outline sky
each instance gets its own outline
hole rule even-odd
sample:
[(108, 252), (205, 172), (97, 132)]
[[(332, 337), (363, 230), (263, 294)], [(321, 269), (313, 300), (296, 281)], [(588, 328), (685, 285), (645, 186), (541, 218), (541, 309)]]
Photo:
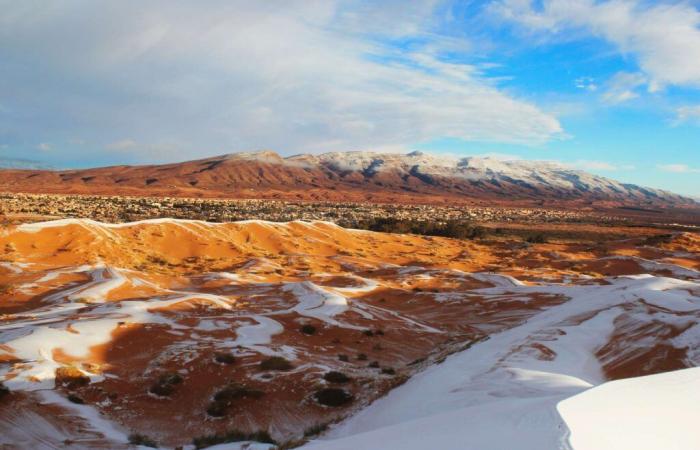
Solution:
[(283, 155), (358, 150), (399, 152), (416, 150), (462, 156), (489, 155), (500, 158), (560, 161), (577, 168), (624, 181), (667, 190), (700, 198), (700, 1), (658, 2), (635, 0), (495, 0), (491, 1), (403, 0), (246, 0), (0, 0), (0, 165), (32, 165), (66, 168), (179, 161), (227, 153), (271, 149)]

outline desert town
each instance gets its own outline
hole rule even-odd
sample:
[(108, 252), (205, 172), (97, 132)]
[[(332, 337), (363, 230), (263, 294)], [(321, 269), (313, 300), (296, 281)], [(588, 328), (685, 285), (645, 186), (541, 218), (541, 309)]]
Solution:
[(2, 193), (0, 197), (0, 215), (6, 216), (6, 222), (14, 217), (35, 217), (43, 219), (60, 218), (89, 217), (98, 221), (117, 223), (164, 217), (203, 220), (213, 222), (228, 222), (253, 219), (280, 222), (295, 220), (319, 220), (332, 222), (351, 228), (367, 219), (391, 217), (399, 220), (426, 221), (442, 220), (449, 221), (537, 223), (619, 222), (625, 219), (588, 212), (549, 209), (419, 205), (392, 205), (382, 204), (323, 202), (290, 202), (270, 200), (251, 200), (100, 196)]

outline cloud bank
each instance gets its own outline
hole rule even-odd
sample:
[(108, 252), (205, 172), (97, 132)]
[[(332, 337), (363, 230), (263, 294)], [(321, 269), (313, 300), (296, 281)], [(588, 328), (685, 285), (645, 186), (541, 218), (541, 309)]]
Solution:
[(139, 155), (140, 160), (171, 160), (244, 149), (272, 148), (289, 153), (361, 149), (396, 149), (439, 137), (530, 144), (551, 140), (563, 132), (559, 121), (533, 104), (506, 92), (472, 65), (456, 63), (442, 57), (443, 50), (454, 51), (455, 42), (435, 31), (434, 19), (446, 20), (435, 1), (399, 2), (272, 1), (258, 2), (211, 0), (194, 2), (157, 0), (147, 1), (66, 0), (57, 2), (0, 0), (0, 57), (3, 62), (4, 82), (0, 83), (0, 141), (35, 149), (39, 146), (76, 154), (84, 150), (66, 143), (83, 142), (96, 152)]

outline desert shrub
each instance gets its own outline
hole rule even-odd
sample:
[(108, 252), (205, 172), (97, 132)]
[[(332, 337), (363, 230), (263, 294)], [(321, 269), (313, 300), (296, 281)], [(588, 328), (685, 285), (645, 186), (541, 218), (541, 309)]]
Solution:
[(343, 373), (338, 371), (331, 371), (324, 374), (323, 378), (327, 381), (333, 383), (346, 383), (350, 381), (349, 377)]
[(315, 326), (307, 324), (301, 327), (300, 330), (303, 334), (310, 335), (314, 335), (316, 332), (317, 331)]
[(321, 423), (312, 426), (304, 430), (304, 437), (311, 437), (316, 436), (322, 433), (327, 430), (329, 426), (328, 423)]
[(347, 226), (381, 232), (408, 234), (417, 234), (431, 236), (447, 237), (461, 239), (472, 239), (484, 237), (486, 234), (486, 229), (480, 226), (476, 226), (471, 222), (464, 220), (450, 220), (442, 222), (432, 221), (424, 221), (388, 217), (384, 218), (371, 218), (349, 224), (341, 223), (342, 226)]
[(349, 359), (348, 355), (343, 354), (339, 354), (338, 357), (339, 360), (343, 362), (348, 362), (349, 360)]
[(293, 369), (293, 365), (289, 361), (282, 357), (274, 356), (269, 358), (261, 361), (259, 368), (262, 370), (287, 371)]
[(314, 393), (314, 397), (319, 404), (327, 406), (336, 407), (343, 406), (353, 401), (354, 400), (354, 396), (343, 389), (335, 388), (325, 388)]
[(70, 389), (74, 389), (88, 385), (90, 382), (90, 378), (77, 368), (70, 366), (58, 367), (55, 372), (55, 384), (57, 387), (62, 386), (66, 387)]
[(659, 235), (649, 236), (642, 241), (642, 245), (654, 246), (665, 243), (670, 243), (673, 239), (673, 234), (661, 234)]
[(250, 388), (244, 385), (237, 383), (231, 383), (219, 391), (214, 396), (214, 400), (220, 401), (223, 400), (233, 400), (241, 398), (261, 398), (266, 392), (259, 390)]
[(67, 397), (68, 400), (73, 403), (78, 404), (84, 404), (85, 402), (82, 398), (75, 394), (69, 394)]
[(248, 433), (237, 430), (232, 430), (224, 434), (215, 434), (204, 436), (194, 438), (192, 442), (196, 449), (200, 449), (220, 444), (227, 443), (247, 441), (251, 441), (263, 443), (276, 444), (276, 442), (267, 431), (260, 431)]
[(212, 401), (208, 406), (206, 412), (208, 416), (215, 417), (224, 417), (227, 413), (228, 409), (230, 405), (228, 402), (220, 401)]
[(545, 234), (541, 233), (536, 233), (530, 235), (526, 237), (525, 242), (538, 244), (539, 243), (547, 243), (547, 238)]
[(373, 361), (369, 363), (368, 367), (373, 368), (379, 368), (380, 366), (378, 362), (379, 361)]
[(0, 383), (0, 399), (2, 399), (4, 397), (9, 395), (10, 394), (10, 390), (1, 382)]
[(370, 337), (374, 336), (374, 332), (370, 329), (367, 329), (362, 332), (363, 334), (364, 335)]
[(425, 357), (421, 357), (409, 363), (408, 362), (408, 366), (411, 366), (416, 365), (422, 363), (426, 361), (426, 359)]
[(395, 375), (396, 373), (395, 369), (387, 367), (386, 368), (382, 368), (381, 372), (382, 374), (391, 375)]
[(368, 359), (368, 356), (364, 353), (359, 353), (357, 356), (357, 360), (362, 361), (364, 361)]
[(158, 447), (156, 441), (144, 435), (135, 433), (129, 435), (128, 439), (130, 444), (137, 446), (142, 446), (154, 448)]
[(236, 360), (234, 355), (230, 353), (226, 352), (217, 352), (214, 358), (217, 363), (229, 365), (235, 363)]
[(182, 376), (175, 372), (171, 372), (160, 375), (156, 382), (149, 387), (149, 392), (156, 395), (161, 396), (167, 396), (171, 395), (174, 391), (176, 385), (181, 384), (183, 380)]

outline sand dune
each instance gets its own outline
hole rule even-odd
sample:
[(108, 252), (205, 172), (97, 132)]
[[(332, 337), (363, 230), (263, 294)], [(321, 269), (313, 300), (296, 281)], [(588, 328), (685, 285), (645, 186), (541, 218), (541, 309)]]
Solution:
[[(194, 437), (220, 434), (234, 428), (246, 432), (266, 430), (279, 442), (308, 438), (333, 423), (329, 430), (308, 445), (312, 448), (382, 448), (389, 436), (401, 448), (439, 447), (450, 439), (464, 439), (464, 448), (499, 448), (517, 441), (524, 448), (562, 448), (578, 425), (557, 412), (558, 403), (611, 380), (660, 373), (700, 365), (700, 316), (700, 242), (694, 234), (679, 234), (652, 244), (644, 238), (608, 243), (515, 245), (511, 242), (481, 242), (347, 230), (326, 222), (275, 223), (258, 221), (217, 224), (195, 221), (157, 220), (123, 224), (105, 224), (87, 220), (64, 220), (7, 227), (0, 231), (0, 379), (10, 393), (0, 398), (0, 444), (57, 445), (69, 438), (92, 448), (125, 446), (130, 434), (139, 433), (167, 446), (187, 445)], [(325, 406), (322, 391), (342, 388)], [(34, 430), (18, 434), (17, 426)]]

